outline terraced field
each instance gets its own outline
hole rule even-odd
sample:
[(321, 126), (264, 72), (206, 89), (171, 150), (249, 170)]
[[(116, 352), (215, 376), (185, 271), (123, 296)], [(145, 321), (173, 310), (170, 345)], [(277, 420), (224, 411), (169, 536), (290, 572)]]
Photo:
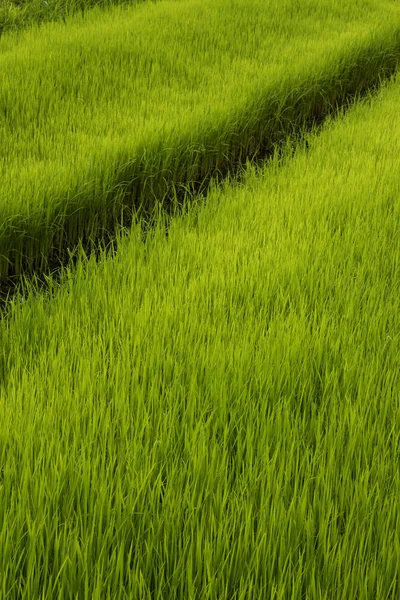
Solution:
[(299, 9), (296, 1), (258, 0), (233, 2), (208, 0), (168, 1), (141, 4), (128, 10), (118, 7), (105, 13), (99, 10), (82, 17), (79, 13), (66, 24), (52, 24), (28, 31), (22, 36), (11, 35), (0, 38), (0, 66), (2, 73), (0, 111), (4, 116), (1, 124), (0, 171), (3, 179), (0, 194), (0, 277), (2, 286), (8, 278), (19, 278), (22, 272), (37, 273), (53, 267), (81, 239), (87, 242), (102, 238), (140, 209), (150, 215), (158, 202), (170, 203), (177, 188), (199, 186), (204, 180), (273, 145), (304, 126), (306, 122), (321, 118), (333, 105), (377, 82), (379, 78), (393, 71), (400, 54), (399, 13), (395, 2), (372, 1), (361, 11), (354, 3), (344, 2), (340, 10), (331, 6), (331, 0), (308, 1)]
[[(4, 33), (0, 43), (1, 206), (2, 278), (25, 276), (25, 291), (6, 300), (0, 326), (0, 598), (175, 599), (394, 599), (399, 597), (400, 373), (400, 178), (397, 165), (400, 152), (400, 78), (395, 74), (400, 48), (400, 16), (395, 2), (263, 2), (242, 0), (195, 3), (165, 0), (129, 8), (91, 11), (20, 34)], [(40, 274), (78, 241), (80, 257), (39, 289), (31, 275)], [(108, 235), (116, 235), (115, 253), (84, 254), (89, 236), (93, 247)], [(185, 212), (166, 213), (164, 205), (184, 190)], [(144, 237), (139, 206), (154, 217)], [(121, 210), (134, 214), (129, 230), (122, 227)], [(347, 106), (320, 125), (331, 106)], [(381, 86), (361, 99), (358, 95), (378, 82)], [(260, 168), (251, 159), (271, 154)], [(213, 179), (219, 172), (229, 175), (224, 182)], [(194, 193), (205, 180), (204, 194)]]

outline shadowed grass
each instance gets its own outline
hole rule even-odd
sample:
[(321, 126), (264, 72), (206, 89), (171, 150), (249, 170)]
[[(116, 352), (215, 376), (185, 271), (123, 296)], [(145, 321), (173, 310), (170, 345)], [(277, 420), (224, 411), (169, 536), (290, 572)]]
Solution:
[(121, 5), (128, 6), (138, 4), (144, 1), (157, 2), (162, 0), (0, 0), (0, 36), (4, 33), (21, 31), (33, 25), (39, 25), (43, 23), (60, 20), (65, 20), (79, 11), (83, 16), (89, 10), (94, 7), (107, 8), (114, 5)]

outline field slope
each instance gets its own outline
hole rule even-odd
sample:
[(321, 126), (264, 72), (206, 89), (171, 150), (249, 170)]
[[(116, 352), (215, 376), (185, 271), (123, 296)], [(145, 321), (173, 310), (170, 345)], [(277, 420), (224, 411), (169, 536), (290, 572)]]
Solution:
[(0, 133), (2, 142), (0, 149), (0, 281), (25, 273), (38, 272), (55, 263), (80, 240), (99, 240), (140, 205), (151, 211), (157, 203), (170, 196), (174, 187), (194, 184), (278, 142), (309, 119), (318, 118), (348, 94), (359, 92), (395, 68), (400, 54), (400, 11), (394, 0), (344, 1), (336, 4), (328, 0), (284, 0), (192, 0), (188, 1), (166, 0), (159, 3), (147, 3), (129, 10), (115, 7), (106, 13), (99, 10), (69, 18), (68, 25), (58, 23), (30, 29), (17, 37), (7, 34), (0, 39)]
[(142, 244), (140, 226), (121, 242), (114, 259), (81, 261), (47, 297), (33, 294), (12, 303), (8, 318), (1, 321), (0, 453), (1, 469), (0, 502), (1, 590), (4, 598), (128, 598), (225, 600), (257, 598), (366, 599), (399, 597), (399, 458), (400, 216), (398, 162), (400, 151), (400, 79), (373, 99), (357, 106), (339, 123), (327, 123), (320, 137), (309, 137), (309, 149), (299, 149), (286, 165), (274, 160), (264, 172), (248, 171), (246, 185), (212, 191), (205, 206), (192, 207), (187, 216), (173, 219), (167, 239), (161, 226)]

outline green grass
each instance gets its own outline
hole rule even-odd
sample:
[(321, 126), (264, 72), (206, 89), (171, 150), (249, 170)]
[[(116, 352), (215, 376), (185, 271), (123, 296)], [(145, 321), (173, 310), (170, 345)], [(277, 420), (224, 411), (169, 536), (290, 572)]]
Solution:
[[(0, 0), (0, 36), (4, 33), (21, 31), (33, 25), (60, 20), (66, 21), (68, 17), (78, 12), (83, 15), (93, 7), (108, 8), (113, 5), (123, 5), (127, 6), (137, 4), (146, 0)], [(148, 0), (155, 2), (162, 0)]]
[(206, 202), (190, 205), (188, 214), (171, 220), (167, 239), (162, 221), (143, 244), (139, 225), (120, 244), (115, 258), (81, 260), (74, 271), (66, 270), (61, 285), (52, 285), (48, 297), (34, 292), (14, 300), (7, 319), (1, 320), (0, 519), (0, 566), (2, 598), (227, 600), (268, 599), (382, 600), (399, 598), (399, 458), (400, 217), (398, 163), (400, 152), (400, 80), (374, 98), (356, 106), (340, 123), (328, 122), (319, 137), (309, 136), (309, 150), (299, 149), (287, 163), (275, 159), (261, 172), (249, 167), (244, 185), (213, 189)]
[(82, 239), (99, 239), (140, 204), (152, 211), (156, 200), (168, 197), (174, 186), (191, 185), (256, 153), (262, 144), (272, 146), (303, 125), (310, 116), (320, 116), (345, 95), (367, 87), (396, 66), (400, 50), (399, 8), (393, 0), (346, 1), (248, 0), (165, 0), (159, 3), (145, 3), (134, 10), (118, 7), (71, 16), (67, 24), (54, 23), (1, 37), (0, 44), (0, 134), (2, 142), (0, 149), (0, 280), (42, 270), (66, 250)]

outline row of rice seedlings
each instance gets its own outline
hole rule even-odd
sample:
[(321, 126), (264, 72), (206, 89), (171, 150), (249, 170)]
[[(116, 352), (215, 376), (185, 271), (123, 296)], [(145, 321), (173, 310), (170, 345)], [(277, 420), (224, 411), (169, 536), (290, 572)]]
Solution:
[[(144, 4), (129, 12), (116, 7), (110, 12), (93, 11), (84, 18), (72, 16), (68, 26), (53, 24), (26, 32), (17, 41), (10, 35), (0, 39), (0, 66), (3, 74), (0, 89), (0, 169), (2, 181), (0, 192), (0, 279), (44, 269), (66, 247), (72, 248), (80, 238), (98, 237), (120, 218), (125, 209), (145, 205), (151, 209), (155, 198), (167, 196), (172, 185), (198, 181), (256, 152), (266, 140), (270, 145), (311, 117), (321, 115), (345, 95), (367, 87), (396, 65), (400, 49), (398, 9), (393, 1), (370, 0), (363, 10), (353, 0), (343, 1), (339, 7), (330, 0), (299, 2), (295, 0), (180, 1), (166, 0), (158, 4)], [(384, 14), (388, 26), (376, 26)]]
[[(136, 4), (146, 0), (0, 0), (0, 35), (6, 32), (13, 31), (20, 31), (34, 24), (59, 20), (66, 20), (69, 16), (79, 12), (84, 15), (89, 10), (94, 7), (107, 8), (113, 5), (123, 5), (127, 6)], [(161, 0), (147, 0), (156, 2)]]
[(212, 190), (204, 206), (188, 207), (188, 214), (172, 220), (167, 239), (161, 221), (143, 245), (140, 226), (120, 240), (117, 256), (96, 261), (82, 257), (74, 271), (65, 269), (61, 285), (50, 288), (49, 298), (34, 292), (13, 300), (8, 319), (1, 321), (0, 462), (0, 572), (3, 598), (162, 599), (243, 600), (251, 598), (367, 600), (399, 597), (399, 456), (400, 216), (398, 162), (400, 151), (400, 77), (393, 88), (386, 87), (377, 98), (356, 107), (339, 123), (327, 123), (321, 136), (308, 138), (308, 151), (302, 149), (282, 168), (275, 157), (264, 171), (247, 170), (245, 185)]

